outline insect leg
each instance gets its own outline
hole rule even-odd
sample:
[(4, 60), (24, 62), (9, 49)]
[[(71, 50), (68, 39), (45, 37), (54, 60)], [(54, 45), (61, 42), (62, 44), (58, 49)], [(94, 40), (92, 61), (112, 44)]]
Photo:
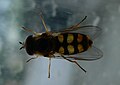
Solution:
[(33, 33), (35, 35), (36, 35), (38, 34), (34, 31), (30, 29), (26, 28), (24, 26), (22, 27), (25, 31)]
[(80, 67), (86, 74), (86, 70), (77, 63), (79, 62), (71, 60), (63, 56), (60, 57), (63, 57), (64, 59), (76, 64), (78, 67), (79, 65), (79, 69)]
[(80, 22), (70, 27), (69, 29), (73, 29), (77, 27), (79, 27), (79, 26), (87, 17), (86, 15)]
[(26, 63), (32, 60), (33, 59), (34, 59), (38, 58), (38, 54), (36, 57), (33, 57), (27, 60)]
[(79, 27), (80, 27), (80, 25), (87, 17), (86, 15), (80, 22), (64, 30), (63, 32), (72, 31)]
[(46, 31), (47, 33), (48, 31), (48, 29), (42, 16), (42, 13), (40, 13), (40, 17), (43, 25)]
[(51, 62), (51, 58), (49, 58), (49, 62), (48, 69), (48, 78), (50, 78), (50, 72)]

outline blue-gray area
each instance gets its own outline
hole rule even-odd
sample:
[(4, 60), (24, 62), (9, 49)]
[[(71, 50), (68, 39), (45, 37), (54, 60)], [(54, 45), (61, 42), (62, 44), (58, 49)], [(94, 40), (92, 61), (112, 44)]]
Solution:
[[(119, 39), (120, 33), (120, 0), (0, 0), (0, 85), (120, 85), (120, 49), (120, 37)], [(26, 37), (33, 33), (26, 32), (20, 27), (24, 26), (37, 32), (45, 32), (45, 30), (40, 19), (40, 14), (42, 10), (43, 16), (49, 30), (53, 31), (57, 31), (62, 30), (70, 26), (71, 26), (80, 21), (85, 17), (83, 16), (87, 16), (87, 18), (81, 25), (91, 24), (92, 25), (98, 26), (102, 28), (102, 33), (99, 37), (94, 40), (94, 45), (102, 51), (103, 51), (103, 56), (101, 59), (94, 61), (79, 61), (79, 63), (85, 70), (86, 68), (87, 73), (85, 73), (74, 64), (67, 61), (63, 59), (52, 59), (51, 70), (51, 77), (49, 80), (48, 75), (48, 59), (41, 56), (38, 58), (27, 63), (26, 64), (26, 60), (35, 56), (30, 56), (24, 51), (26, 50), (18, 50), (21, 46), (18, 41), (24, 41)]]

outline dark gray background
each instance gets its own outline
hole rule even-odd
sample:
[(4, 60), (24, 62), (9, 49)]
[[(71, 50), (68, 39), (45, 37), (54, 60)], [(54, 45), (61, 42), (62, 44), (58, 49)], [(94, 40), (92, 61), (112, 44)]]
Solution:
[[(0, 0), (0, 85), (119, 85), (120, 83), (120, 65), (119, 67), (120, 61), (120, 37), (119, 39), (120, 33), (120, 0)], [(61, 60), (53, 59), (52, 58), (51, 74), (51, 78), (49, 79), (47, 78), (48, 74), (48, 59), (46, 58), (41, 57), (26, 64), (26, 60), (31, 57), (24, 51), (25, 50), (19, 51), (20, 46), (18, 42), (20, 41), (24, 41), (24, 40), (30, 33), (26, 32), (20, 27), (23, 26), (23, 25), (28, 28), (32, 29), (38, 32), (42, 32), (45, 31), (41, 23), (40, 17), (39, 14), (41, 12), (41, 8), (43, 11), (45, 20), (50, 31), (63, 29), (72, 25), (80, 21), (84, 16), (88, 16), (88, 17), (82, 24), (82, 25), (89, 24), (96, 25), (102, 28), (102, 33), (95, 41), (95, 46), (99, 48), (103, 51), (103, 58), (102, 58), (98, 60), (89, 62), (83, 61), (79, 61), (80, 65), (86, 69), (87, 73), (86, 74), (75, 65), (67, 61), (60, 59)]]

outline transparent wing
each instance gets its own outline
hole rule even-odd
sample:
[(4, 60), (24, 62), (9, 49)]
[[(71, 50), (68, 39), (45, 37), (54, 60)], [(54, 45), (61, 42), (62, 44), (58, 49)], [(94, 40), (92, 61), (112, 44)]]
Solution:
[(88, 25), (84, 26), (78, 27), (71, 29), (72, 28), (68, 28), (65, 30), (59, 32), (66, 33), (66, 32), (69, 33), (79, 33), (84, 34), (90, 36), (91, 39), (93, 40), (101, 34), (102, 30), (100, 27), (91, 25)]
[[(65, 55), (63, 56), (71, 60), (83, 60), (90, 61), (100, 59), (103, 55), (102, 51), (97, 48), (93, 46), (94, 47), (92, 47), (86, 51), (82, 53), (80, 53), (73, 55)], [(59, 56), (57, 56), (54, 58), (61, 59), (63, 58)]]

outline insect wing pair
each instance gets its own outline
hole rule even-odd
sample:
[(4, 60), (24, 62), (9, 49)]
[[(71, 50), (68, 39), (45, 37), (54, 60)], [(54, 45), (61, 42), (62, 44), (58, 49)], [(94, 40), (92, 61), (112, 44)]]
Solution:
[[(92, 48), (91, 46), (87, 51), (80, 53), (79, 53), (72, 55), (63, 55), (67, 58), (68, 58), (72, 60), (83, 60), (90, 61), (100, 59), (103, 55), (102, 51), (94, 46), (92, 44)], [(78, 33), (83, 34), (89, 36), (92, 41), (94, 41), (94, 39), (95, 39), (100, 35), (102, 31), (101, 28), (100, 28), (97, 26), (88, 25), (86, 26), (77, 27), (74, 29), (69, 30), (69, 28), (66, 30), (61, 31), (61, 35), (63, 33)], [(63, 57), (54, 57), (60, 59)], [(60, 33), (59, 31), (58, 33)]]

